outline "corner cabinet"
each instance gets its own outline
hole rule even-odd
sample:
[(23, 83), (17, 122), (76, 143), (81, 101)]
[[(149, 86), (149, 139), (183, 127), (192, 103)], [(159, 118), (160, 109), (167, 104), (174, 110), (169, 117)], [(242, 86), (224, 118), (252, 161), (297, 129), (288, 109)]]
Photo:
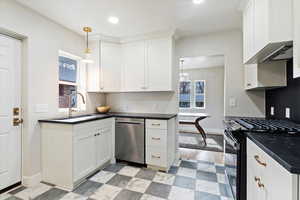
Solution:
[(272, 45), (282, 46), (282, 43), (291, 41), (293, 40), (292, 9), (293, 9), (292, 0), (248, 0), (245, 7), (243, 11), (243, 17), (244, 59), (245, 64), (257, 63), (262, 59), (261, 55), (268, 54)]
[(290, 200), (298, 200), (299, 183), (298, 182), (298, 175), (290, 173), (268, 155), (255, 144), (251, 140), (247, 139), (247, 200), (283, 200), (281, 199)]
[(300, 7), (300, 1), (298, 0), (293, 0), (293, 4), (294, 10), (293, 15), (294, 13), (294, 44), (293, 48), (294, 58), (293, 56), (294, 62), (294, 78), (296, 78), (300, 77), (300, 11), (299, 13)]
[(95, 63), (88, 66), (88, 92), (138, 92), (161, 91), (174, 91), (175, 89), (173, 62), (174, 41), (172, 36), (165, 36), (163, 37), (159, 37), (135, 41), (125, 42), (117, 44), (113, 44), (105, 42), (95, 42), (97, 46), (93, 45), (92, 53), (94, 54), (93, 58), (95, 58)]
[(286, 61), (278, 61), (274, 62), (259, 64), (253, 64), (245, 65), (245, 90), (266, 89), (274, 88), (283, 87), (287, 86), (286, 63)]
[(114, 162), (115, 158), (114, 154), (115, 144), (115, 127), (114, 118), (110, 118), (106, 119), (76, 124), (66, 124), (44, 123), (41, 124), (42, 140), (42, 179), (44, 182), (51, 183), (70, 191), (80, 184), (86, 177), (109, 162)]

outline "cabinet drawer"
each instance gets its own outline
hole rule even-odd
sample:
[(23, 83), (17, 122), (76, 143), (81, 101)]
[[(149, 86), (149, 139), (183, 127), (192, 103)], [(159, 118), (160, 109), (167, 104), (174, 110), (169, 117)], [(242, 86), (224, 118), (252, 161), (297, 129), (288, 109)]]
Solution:
[(146, 120), (146, 128), (157, 129), (167, 129), (167, 120)]
[(146, 149), (146, 164), (151, 165), (162, 167), (167, 167), (167, 160), (166, 151), (161, 148), (154, 147), (150, 146), (147, 146)]
[(149, 146), (163, 147), (166, 148), (167, 142), (167, 130), (157, 129), (146, 129), (146, 145)]
[(266, 168), (267, 164), (268, 165), (266, 156), (267, 157), (266, 153), (265, 153), (254, 143), (250, 140), (248, 138), (247, 147), (247, 156), (249, 160), (253, 161), (253, 164), (258, 165), (256, 166)]

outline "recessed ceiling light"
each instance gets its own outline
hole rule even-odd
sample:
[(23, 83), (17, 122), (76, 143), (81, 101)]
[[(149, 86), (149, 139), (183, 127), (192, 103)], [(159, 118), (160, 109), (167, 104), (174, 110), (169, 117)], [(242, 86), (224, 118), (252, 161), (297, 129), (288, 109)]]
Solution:
[(205, 0), (193, 0), (193, 3), (196, 4), (200, 4), (204, 3)]
[(113, 24), (118, 24), (119, 22), (119, 18), (112, 16), (108, 18), (108, 21)]

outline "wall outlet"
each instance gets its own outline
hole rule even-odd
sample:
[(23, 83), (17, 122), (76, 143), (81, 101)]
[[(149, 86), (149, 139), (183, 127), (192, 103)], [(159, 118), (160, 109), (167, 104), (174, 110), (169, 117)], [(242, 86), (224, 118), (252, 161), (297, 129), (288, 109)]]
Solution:
[(236, 98), (232, 97), (229, 99), (229, 103), (230, 107), (236, 107), (237, 102), (236, 104)]
[(285, 113), (286, 118), (290, 118), (290, 108), (286, 108)]
[(270, 110), (270, 115), (273, 116), (274, 116), (275, 107), (274, 109), (273, 105)]

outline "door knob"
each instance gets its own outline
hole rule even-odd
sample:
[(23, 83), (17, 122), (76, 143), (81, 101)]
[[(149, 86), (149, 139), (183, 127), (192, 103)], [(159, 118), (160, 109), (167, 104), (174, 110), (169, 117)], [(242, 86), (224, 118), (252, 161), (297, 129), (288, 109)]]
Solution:
[(18, 126), (23, 123), (23, 119), (15, 118), (13, 120), (13, 126)]

